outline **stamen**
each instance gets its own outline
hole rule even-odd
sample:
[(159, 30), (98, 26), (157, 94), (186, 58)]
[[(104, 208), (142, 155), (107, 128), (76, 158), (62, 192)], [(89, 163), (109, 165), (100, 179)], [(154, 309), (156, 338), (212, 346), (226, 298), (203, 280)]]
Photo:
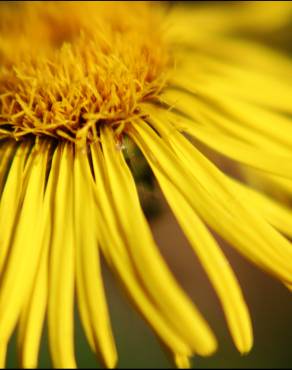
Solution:
[[(116, 15), (116, 5), (100, 5), (100, 12), (91, 12), (88, 4), (88, 19), (97, 25), (93, 35), (84, 26), (81, 34), (73, 31), (69, 42), (57, 43), (51, 40), (61, 39), (61, 35), (47, 35), (46, 44), (33, 39), (40, 49), (40, 54), (34, 53), (34, 48), (30, 49), (31, 38), (27, 38), (25, 58), (20, 58), (18, 52), (11, 66), (10, 50), (0, 50), (3, 66), (0, 72), (0, 138), (9, 137), (20, 139), (29, 136), (48, 136), (72, 142), (82, 147), (98, 140), (100, 125), (111, 125), (119, 136), (126, 126), (140, 114), (139, 106), (142, 102), (158, 100), (158, 95), (165, 86), (171, 63), (168, 47), (160, 32), (161, 19), (152, 19), (145, 6), (136, 7), (126, 4), (118, 8), (123, 15), (123, 7), (127, 7), (127, 19)], [(36, 6), (30, 8), (30, 17), (44, 16), (44, 10)], [(58, 16), (50, 12), (47, 22), (58, 22)], [(27, 23), (23, 30), (28, 34), (33, 33)], [(19, 36), (17, 32), (13, 32), (13, 37)], [(129, 18), (129, 11), (134, 14)], [(15, 46), (16, 41), (9, 44)], [(92, 13), (96, 14), (94, 20)]]

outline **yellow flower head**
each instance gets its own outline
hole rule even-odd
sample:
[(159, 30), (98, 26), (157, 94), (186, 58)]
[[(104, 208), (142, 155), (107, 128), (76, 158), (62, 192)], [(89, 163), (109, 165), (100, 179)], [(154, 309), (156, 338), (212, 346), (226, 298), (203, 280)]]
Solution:
[[(17, 327), (20, 365), (24, 367), (36, 367), (43, 324), (47, 317), (51, 357), (55, 367), (76, 368), (74, 348), (74, 290), (82, 323), (91, 348), (107, 367), (114, 367), (118, 360), (100, 270), (100, 255), (104, 256), (111, 269), (115, 272), (132, 301), (171, 353), (178, 367), (189, 367), (189, 358), (195, 354), (206, 356), (216, 351), (217, 343), (210, 327), (176, 281), (159, 252), (141, 207), (133, 175), (125, 159), (124, 147), (136, 146), (142, 152), (178, 221), (204, 268), (220, 299), (231, 335), (240, 353), (249, 352), (253, 342), (250, 318), (240, 287), (233, 271), (207, 226), (214, 230), (250, 261), (288, 286), (292, 285), (291, 244), (284, 234), (292, 236), (291, 212), (273, 200), (224, 173), (205, 155), (204, 146), (242, 166), (255, 169), (264, 179), (272, 176), (278, 185), (291, 190), (292, 168), (291, 88), (292, 64), (288, 58), (247, 39), (234, 37), (233, 30), (238, 31), (236, 17), (232, 21), (225, 13), (176, 5), (170, 8), (156, 3), (96, 2), (24, 2), (20, 4), (1, 4), (0, 48), (0, 365), (4, 365), (7, 343)], [(238, 28), (250, 27), (249, 19)]]
[[(31, 23), (38, 31), (38, 22), (42, 21), (39, 28), (43, 29), (42, 37), (34, 39), (32, 27), (24, 30), (24, 46), (19, 57), (19, 63), (12, 63), (10, 51), (14, 41), (9, 41), (7, 54), (5, 49), (2, 56), (3, 70), (1, 76), (2, 109), (1, 114), (1, 137), (9, 137), (20, 138), (27, 135), (48, 136), (68, 140), (81, 145), (96, 141), (98, 137), (98, 127), (102, 122), (114, 127), (124, 125), (139, 114), (139, 103), (155, 99), (163, 86), (170, 61), (168, 50), (162, 36), (161, 25), (156, 17), (150, 17), (148, 5), (102, 4), (69, 4), (58, 5), (65, 10), (60, 13), (53, 4), (24, 5), (25, 10), (32, 19)], [(33, 40), (35, 52), (31, 52), (29, 40)], [(63, 20), (60, 14), (67, 14), (68, 19)], [(42, 50), (43, 41), (46, 47)], [(78, 11), (84, 13), (79, 16)]]

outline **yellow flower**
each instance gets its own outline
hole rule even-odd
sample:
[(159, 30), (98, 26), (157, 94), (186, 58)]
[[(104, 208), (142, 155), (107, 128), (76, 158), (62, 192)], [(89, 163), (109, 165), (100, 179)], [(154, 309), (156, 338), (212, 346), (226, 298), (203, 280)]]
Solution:
[(4, 366), (7, 344), (13, 331), (17, 326), (20, 366), (36, 367), (40, 338), (45, 318), (48, 322), (50, 352), (54, 367), (75, 367), (74, 342), (74, 289), (82, 322), (89, 344), (108, 368), (116, 366), (117, 357), (100, 270), (100, 255), (104, 256), (109, 266), (116, 274), (134, 304), (172, 354), (178, 367), (187, 367), (192, 355), (211, 355), (217, 348), (216, 340), (206, 321), (175, 280), (159, 252), (141, 208), (135, 182), (124, 156), (124, 146), (135, 145), (142, 151), (179, 223), (202, 264), (220, 299), (231, 335), (240, 353), (249, 352), (253, 341), (249, 313), (235, 274), (206, 225), (215, 231), (250, 261), (288, 286), (292, 284), (291, 243), (281, 232), (292, 235), (291, 214), (279, 207), (283, 222), (272, 212), (267, 216), (265, 209), (269, 207), (269, 199), (259, 193), (259, 201), (250, 188), (225, 174), (205, 155), (201, 144), (234, 161), (258, 170), (263, 177), (271, 175), (291, 188), (292, 156), (291, 100), (292, 63), (288, 58), (247, 39), (232, 37), (232, 22), (222, 14), (212, 28), (204, 27), (207, 12), (178, 5), (170, 9), (160, 4), (146, 3), (24, 3), (18, 6), (1, 4), (3, 19), (0, 29), (0, 231), (0, 364)]

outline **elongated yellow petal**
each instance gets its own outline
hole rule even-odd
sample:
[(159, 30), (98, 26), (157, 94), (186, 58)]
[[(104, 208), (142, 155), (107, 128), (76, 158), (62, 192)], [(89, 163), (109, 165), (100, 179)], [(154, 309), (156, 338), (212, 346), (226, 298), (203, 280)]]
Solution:
[(16, 144), (12, 141), (13, 142), (8, 141), (7, 143), (1, 145), (0, 148), (0, 201), (1, 199), (2, 193), (10, 166), (13, 159), (13, 154), (15, 154), (16, 148)]
[[(80, 257), (78, 252), (82, 249), (78, 247), (77, 243), (76, 250), (76, 284), (78, 303), (79, 312), (84, 330), (91, 349), (94, 353), (96, 351), (96, 347), (94, 338), (93, 329), (90, 321), (90, 317), (88, 313), (88, 308), (86, 292), (84, 288), (84, 282), (82, 270), (82, 265), (80, 261)], [(76, 225), (74, 225), (75, 237), (79, 237), (80, 241), (81, 236), (76, 234), (80, 234), (80, 228), (77, 221), (75, 221)], [(76, 204), (76, 200), (74, 200), (74, 221), (78, 217), (76, 213), (78, 208)], [(74, 197), (77, 198), (77, 189), (74, 183)], [(74, 177), (76, 177), (76, 173), (74, 171)], [(74, 180), (74, 182), (78, 179)]]
[(247, 182), (247, 183), (255, 188), (272, 195), (276, 194), (281, 195), (282, 198), (286, 200), (290, 199), (292, 195), (292, 180), (282, 178), (271, 174), (267, 174), (257, 170), (250, 168), (240, 168), (243, 177)]
[(256, 168), (285, 178), (292, 179), (292, 156), (281, 156), (252, 146), (244, 143), (243, 142), (221, 134), (213, 130), (209, 130), (203, 127), (199, 128), (192, 126), (188, 126), (185, 131), (212, 149), (216, 150), (217, 152), (226, 156), (234, 160)]
[[(236, 110), (238, 104), (238, 100), (230, 101), (228, 105), (223, 99), (212, 98), (204, 96), (192, 96), (188, 93), (176, 90), (169, 89), (163, 93), (163, 100), (173, 107), (173, 111), (164, 113), (175, 125), (179, 130), (188, 132), (188, 129), (199, 131), (206, 128), (211, 129), (221, 136), (227, 135), (242, 142), (247, 146), (246, 143), (250, 144), (258, 148), (262, 148), (271, 155), (272, 154), (287, 156), (291, 155), (292, 150), (291, 148), (292, 142), (290, 138), (286, 133), (286, 125), (291, 131), (291, 125), (289, 120), (282, 115), (269, 112), (258, 108), (253, 110), (252, 114), (242, 114), (249, 106)], [(147, 111), (151, 105), (149, 104), (144, 104)], [(157, 108), (155, 110), (159, 112)]]
[[(286, 24), (288, 24), (291, 8), (289, 1), (285, 1), (274, 3), (270, 1), (249, 1), (244, 3), (240, 2), (234, 3), (229, 8), (220, 3), (212, 4), (212, 12), (208, 6), (204, 7), (195, 7), (175, 6), (170, 16), (174, 27), (171, 26), (172, 38), (193, 47), (194, 52), (203, 50), (205, 54), (210, 55), (215, 59), (230, 60), (234, 63), (239, 63), (246, 66), (256, 68), (261, 68), (269, 72), (273, 72), (279, 75), (290, 72), (289, 67), (289, 60), (288, 56), (278, 56), (276, 52), (268, 49), (255, 42), (243, 38), (229, 37), (222, 37), (222, 34), (232, 34), (238, 32), (248, 32), (249, 35), (265, 35), (270, 32), (275, 31), (275, 37), (277, 38), (277, 32)], [(277, 65), (284, 70), (277, 71)], [(242, 58), (247, 55), (250, 58)], [(197, 60), (193, 57), (193, 61)]]
[(50, 235), (51, 230), (50, 223), (50, 208), (53, 180), (51, 176), (46, 188), (43, 203), (43, 234), (41, 242), (42, 250), (38, 269), (31, 294), (28, 295), (26, 304), (24, 306), (21, 313), (18, 330), (18, 342), (20, 366), (24, 368), (36, 368), (38, 363), (38, 355), (45, 316), (47, 304), (48, 290), (48, 258)]
[[(244, 68), (242, 64), (229, 63), (221, 63), (215, 59), (209, 59), (200, 53), (197, 56), (198, 64), (195, 71), (193, 65), (189, 69), (186, 65), (182, 65), (178, 72), (172, 75), (171, 82), (187, 89), (195, 93), (211, 93), (217, 96), (226, 96), (233, 97), (269, 108), (291, 112), (291, 106), (289, 103), (289, 97), (291, 93), (291, 83), (292, 77), (290, 72), (285, 77), (279, 78), (274, 74), (252, 68)], [(215, 63), (215, 71), (211, 71)], [(204, 70), (206, 64), (209, 68)], [(202, 65), (200, 67), (200, 58)], [(289, 70), (291, 70), (291, 61)]]
[(43, 249), (40, 264), (35, 279), (34, 287), (33, 287), (31, 295), (29, 295), (26, 303), (22, 310), (20, 318), (18, 333), (18, 343), (19, 353), (18, 355), (21, 368), (36, 368), (38, 364), (38, 355), (47, 303), (48, 287), (48, 271), (47, 267), (48, 263), (48, 252), (49, 230), (48, 228), (44, 233), (44, 237), (42, 241), (42, 245)]
[(83, 291), (82, 296), (85, 301), (81, 304), (85, 304), (84, 310), (82, 316), (86, 316), (91, 328), (90, 338), (92, 338), (97, 353), (100, 353), (103, 361), (107, 367), (113, 368), (117, 360), (117, 354), (112, 334), (110, 322), (102, 280), (100, 265), (96, 232), (97, 227), (93, 208), (94, 204), (94, 200), (92, 192), (92, 175), (90, 172), (87, 155), (76, 149), (74, 164), (74, 210), (75, 225), (76, 255), (77, 278), (79, 281), (79, 291)]
[(75, 259), (74, 250), (73, 227), (73, 194), (71, 172), (73, 167), (72, 148), (70, 144), (59, 145), (54, 155), (52, 166), (49, 176), (53, 176), (53, 192), (51, 200), (52, 214), (52, 234), (50, 252), (49, 275), (48, 325), (50, 350), (54, 367), (61, 368), (76, 368), (74, 352), (74, 337), (73, 332), (74, 312), (73, 308), (74, 300), (74, 273), (75, 269), (74, 264)]
[[(277, 254), (273, 257), (279, 260), (279, 255), (282, 255), (284, 262), (284, 259), (288, 258), (291, 253), (291, 243), (269, 225), (269, 223), (265, 222), (265, 217), (258, 217), (258, 212), (250, 212), (247, 207), (241, 207), (248, 203), (244, 200), (240, 200), (240, 202), (236, 199), (240, 199), (237, 193), (238, 189), (234, 188), (234, 184), (233, 182), (229, 188), (230, 183), (229, 178), (225, 176), (213, 165), (205, 158), (200, 155), (196, 158), (201, 162), (201, 164), (207, 167), (209, 171), (218, 182), (224, 188), (232, 195), (235, 203), (239, 208), (237, 212), (239, 216), (241, 208), (244, 211), (243, 216), (248, 220), (251, 218), (253, 222), (253, 225), (256, 224), (262, 236), (270, 235), (272, 241), (274, 240), (275, 245), (281, 245), (281, 247), (276, 250)], [(174, 135), (171, 137), (176, 139), (175, 140), (169, 139), (173, 142), (173, 146), (177, 148), (178, 151), (182, 151), (186, 157), (190, 160), (185, 163), (190, 163), (191, 159), (195, 157), (197, 152), (195, 149), (185, 138), (178, 134)], [(167, 129), (159, 124), (160, 131), (162, 128), (165, 134), (167, 134)], [(188, 166), (191, 172), (192, 172), (192, 167)], [(225, 196), (221, 192), (221, 197)], [(269, 247), (273, 247), (272, 243)], [(203, 167), (201, 171), (202, 173)]]
[(167, 179), (160, 175), (159, 180), (165, 196), (194, 250), (198, 256), (216, 291), (222, 304), (232, 336), (239, 351), (243, 353), (248, 352), (251, 348), (253, 341), (251, 323), (247, 307), (243, 297), (237, 280), (227, 260), (221, 251), (213, 237), (185, 199)]
[(98, 146), (92, 147), (92, 157), (95, 176), (97, 205), (96, 209), (102, 248), (104, 254), (108, 262), (118, 275), (125, 287), (129, 295), (132, 299), (139, 310), (154, 329), (160, 338), (173, 353), (179, 353), (186, 356), (191, 356), (192, 352), (191, 346), (180, 337), (178, 332), (174, 329), (172, 324), (154, 302), (148, 294), (137, 275), (131, 259), (128, 255), (122, 235), (119, 229), (117, 229), (116, 215), (110, 202), (108, 188), (104, 176), (104, 162), (102, 159), (101, 150)]
[(178, 354), (176, 355), (175, 356), (175, 363), (177, 367), (177, 368), (182, 369), (186, 369), (191, 368), (191, 366), (190, 361), (188, 357)]
[[(196, 138), (207, 146), (221, 154), (226, 156), (234, 160), (256, 168), (285, 178), (292, 179), (292, 152), (287, 155), (274, 153), (267, 149), (261, 149), (252, 145), (248, 144), (241, 140), (222, 134), (222, 133), (209, 128), (204, 127), (189, 123), (184, 127), (184, 131)], [(154, 114), (158, 115), (162, 118), (162, 114), (157, 109)], [(166, 115), (164, 119), (168, 119)]]
[(135, 271), (128, 261), (123, 258), (116, 250), (115, 248), (120, 246), (118, 241), (113, 235), (107, 233), (107, 226), (101, 218), (100, 223), (100, 232), (103, 252), (109, 264), (118, 275), (119, 278), (122, 282), (128, 294), (131, 298), (137, 308), (142, 314), (147, 321), (153, 328), (161, 341), (174, 353), (179, 353), (186, 356), (191, 356), (193, 351), (191, 346), (174, 330), (159, 308), (152, 301), (148, 296), (145, 287), (141, 284)]
[(1, 277), (0, 288), (0, 314), (1, 340), (9, 338), (13, 330), (21, 310), (32, 287), (33, 282), (37, 269), (42, 248), (41, 242), (43, 234), (43, 210), (42, 206), (43, 196), (43, 190), (45, 179), (46, 159), (47, 161), (46, 145), (41, 149), (45, 152), (40, 155), (31, 153), (28, 166), (28, 175), (26, 180), (25, 193), (22, 206), (18, 213), (14, 226), (16, 232), (11, 236), (10, 245), (9, 258), (6, 263)]
[[(289, 148), (291, 152), (292, 141), (291, 136), (292, 135), (291, 120), (287, 117), (278, 112), (271, 111), (262, 107), (247, 103), (233, 97), (225, 97), (219, 101), (218, 96), (209, 92), (202, 94), (202, 98), (210, 98), (209, 102), (214, 104), (215, 108), (217, 106), (218, 111), (223, 113), (226, 112), (231, 119), (234, 117), (234, 126), (240, 129), (240, 125), (249, 130), (250, 133), (254, 132), (262, 135), (262, 137), (266, 137), (280, 144), (287, 150)], [(237, 134), (241, 136), (241, 131)]]
[[(85, 292), (83, 288), (83, 282), (81, 279), (81, 274), (79, 271), (78, 263), (76, 257), (76, 283), (78, 310), (85, 335), (89, 345), (92, 352), (96, 352), (96, 346), (94, 341), (92, 328), (89, 315), (88, 314), (86, 298)], [(77, 258), (77, 254), (76, 252), (76, 256)]]
[[(129, 132), (140, 147), (155, 173), (163, 172), (175, 185), (193, 207), (210, 225), (215, 230), (228, 240), (245, 256), (274, 275), (287, 282), (291, 282), (291, 267), (289, 263), (291, 251), (290, 243), (266, 223), (253, 211), (242, 204), (233, 190), (227, 186), (223, 175), (185, 139), (181, 136), (174, 139), (174, 134), (163, 137), (171, 139), (171, 143), (175, 146), (182, 160), (178, 158), (162, 140), (140, 120)], [(286, 255), (286, 259), (282, 255), (283, 250)], [(177, 179), (184, 179), (183, 183)], [(282, 248), (280, 254), (278, 248)]]
[[(171, 89), (167, 89), (162, 95), (162, 100), (166, 102), (181, 113), (176, 119), (187, 125), (183, 128), (189, 128), (198, 129), (198, 125), (193, 124), (184, 116), (188, 116), (200, 124), (200, 128), (203, 125), (216, 129), (220, 135), (227, 134), (244, 142), (247, 142), (256, 146), (264, 149), (270, 153), (291, 155), (292, 135), (291, 120), (278, 112), (274, 112), (245, 102), (231, 96), (223, 95), (214, 91), (213, 93), (212, 89), (201, 91), (202, 90), (199, 86), (193, 88), (193, 92), (187, 90)], [(184, 86), (183, 80), (181, 85)]]
[[(291, 65), (291, 58), (286, 54), (280, 53), (271, 48), (267, 47), (263, 44), (242, 38), (239, 43), (236, 39), (219, 37), (218, 43), (214, 42), (210, 43), (204, 45), (204, 55), (208, 57), (216, 63), (225, 63), (225, 65), (238, 66), (243, 69), (257, 71), (278, 77), (287, 80), (287, 78), (292, 78)], [(242, 58), (248, 54), (250, 58)], [(190, 55), (188, 59), (192, 59)]]
[(239, 182), (235, 180), (230, 178), (230, 181), (236, 190), (245, 202), (252, 202), (252, 203), (269, 223), (288, 236), (292, 237), (292, 211), (287, 206), (283, 205), (262, 193), (251, 188), (246, 185)]
[[(191, 304), (169, 272), (166, 265), (158, 251), (142, 213), (133, 179), (125, 162), (120, 152), (116, 149), (112, 131), (105, 127), (101, 132), (101, 138), (105, 160), (105, 167), (108, 173), (109, 182), (113, 199), (113, 204), (119, 215), (119, 222), (127, 242), (129, 253), (133, 259), (138, 273), (146, 287), (149, 293), (173, 323), (176, 328), (190, 343), (194, 343), (194, 350), (198, 353), (204, 355), (209, 354), (215, 350), (216, 344), (215, 340), (204, 320)], [(140, 240), (139, 246), (137, 248), (137, 240)], [(177, 319), (180, 318), (179, 325)]]
[(6, 341), (4, 342), (0, 342), (0, 368), (5, 368), (6, 357), (7, 349), (7, 345)]
[[(217, 244), (190, 205), (169, 180), (158, 171), (156, 175), (163, 190), (164, 194), (194, 250), (200, 259), (222, 303), (229, 326), (235, 342), (240, 352), (245, 352), (249, 351), (252, 345), (252, 329), (248, 311), (236, 278), (226, 259)], [(170, 131), (170, 135), (174, 131)]]
[(20, 146), (16, 152), (7, 176), (6, 184), (5, 185), (0, 202), (0, 229), (1, 227), (0, 242), (1, 246), (0, 251), (0, 277), (3, 272), (3, 268), (7, 255), (10, 243), (10, 240), (15, 220), (18, 214), (18, 208), (19, 204), (22, 194), (22, 188), (24, 175), (23, 174), (24, 164), (27, 147), (25, 146)]

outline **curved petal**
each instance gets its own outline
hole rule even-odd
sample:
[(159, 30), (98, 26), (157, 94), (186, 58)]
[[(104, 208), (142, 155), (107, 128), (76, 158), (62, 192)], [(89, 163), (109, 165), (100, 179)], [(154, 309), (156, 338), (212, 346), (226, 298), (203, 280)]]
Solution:
[(87, 154), (80, 150), (76, 149), (74, 161), (74, 209), (76, 252), (76, 263), (77, 285), (78, 298), (81, 316), (88, 338), (96, 352), (101, 354), (102, 359), (107, 368), (111, 368), (115, 367), (117, 359), (117, 355), (114, 341), (112, 333), (100, 268), (99, 252), (97, 240), (97, 227), (94, 210), (94, 200), (92, 190), (93, 181), (88, 162)]
[[(45, 181), (45, 174), (47, 158), (46, 143), (42, 148), (42, 154), (35, 153), (31, 153), (27, 167), (27, 176), (24, 180), (25, 184), (24, 187), (25, 191), (21, 208), (17, 210), (14, 227), (15, 232), (11, 235), (9, 256), (2, 272), (0, 284), (0, 313), (1, 341), (9, 338), (13, 330), (21, 310), (32, 287), (34, 278), (37, 270), (42, 249), (41, 241), (43, 236), (44, 221), (43, 204), (43, 192)], [(12, 174), (22, 175), (21, 169), (17, 168)], [(19, 161), (23, 160), (20, 157)]]
[[(241, 253), (246, 257), (283, 281), (291, 282), (292, 272), (290, 262), (292, 252), (289, 242), (279, 234), (261, 218), (255, 211), (241, 203), (232, 188), (228, 186), (223, 174), (203, 156), (181, 135), (173, 133), (170, 137), (166, 132), (163, 141), (143, 121), (139, 121), (129, 129), (129, 133), (142, 150), (157, 177), (160, 171), (169, 178), (189, 203), (207, 223), (233, 245)], [(167, 144), (168, 138), (177, 151), (176, 155)], [(159, 125), (159, 130), (163, 126)], [(286, 257), (282, 257), (284, 252)]]
[(61, 368), (76, 368), (76, 364), (74, 352), (74, 337), (73, 333), (74, 329), (74, 280), (75, 268), (74, 263), (75, 259), (74, 248), (73, 225), (73, 189), (71, 169), (73, 168), (72, 146), (69, 144), (64, 144), (58, 146), (54, 154), (51, 171), (49, 177), (52, 176), (53, 186), (51, 197), (51, 221), (52, 231), (50, 245), (49, 270), (48, 324), (50, 350), (54, 367)]
[(99, 233), (101, 240), (101, 247), (104, 255), (111, 268), (115, 271), (122, 282), (128, 294), (138, 309), (153, 328), (163, 343), (174, 353), (179, 353), (185, 356), (192, 356), (192, 343), (189, 344), (173, 327), (172, 323), (157, 306), (138, 277), (134, 265), (125, 245), (122, 234), (116, 220), (117, 217), (110, 200), (107, 183), (104, 172), (104, 161), (102, 157), (101, 148), (97, 145), (91, 147), (96, 186), (95, 190), (97, 219), (99, 226)]
[[(216, 342), (207, 324), (192, 305), (173, 278), (153, 241), (152, 236), (142, 212), (133, 179), (127, 166), (120, 152), (116, 149), (113, 136), (113, 131), (106, 127), (101, 130), (101, 139), (105, 162), (105, 167), (107, 171), (114, 206), (119, 214), (119, 220), (120, 226), (126, 240), (129, 253), (134, 262), (138, 273), (149, 293), (173, 323), (177, 330), (188, 339), (188, 341), (193, 342), (197, 353), (204, 355), (211, 353), (215, 350)], [(137, 240), (140, 240), (139, 246), (137, 248)], [(180, 318), (179, 323), (176, 318)]]

